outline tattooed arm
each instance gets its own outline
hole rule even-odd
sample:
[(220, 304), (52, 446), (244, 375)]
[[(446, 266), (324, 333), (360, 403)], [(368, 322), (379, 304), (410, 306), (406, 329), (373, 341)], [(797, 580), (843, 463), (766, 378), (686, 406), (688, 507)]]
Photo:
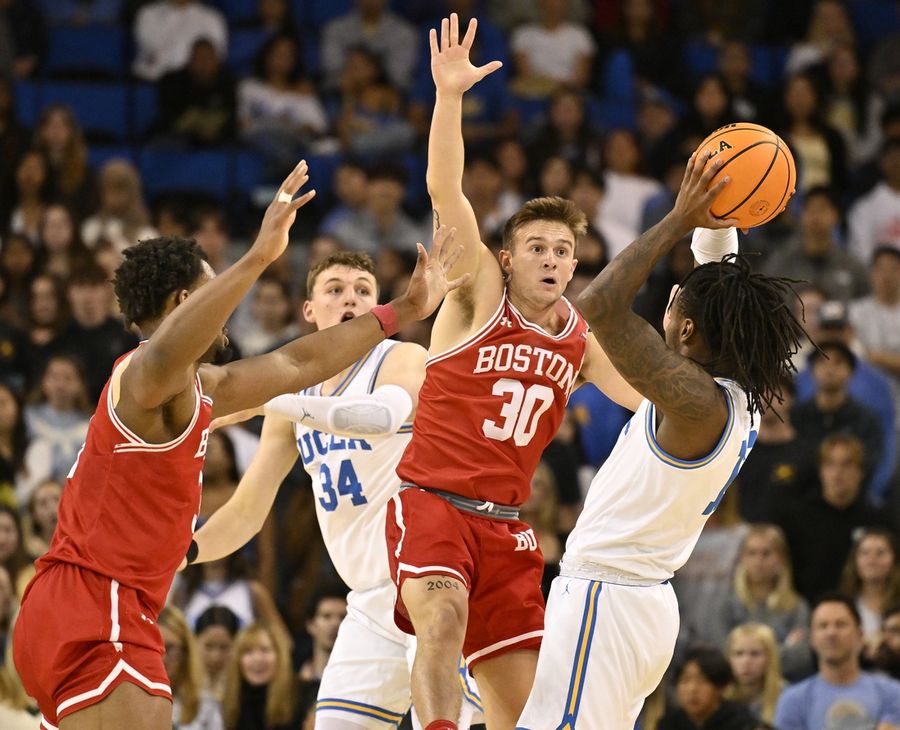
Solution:
[(689, 161), (675, 207), (663, 220), (626, 248), (601, 272), (579, 297), (577, 303), (603, 349), (616, 369), (632, 387), (656, 405), (658, 422), (657, 440), (662, 448), (674, 457), (685, 459), (699, 458), (711, 451), (720, 437), (727, 419), (727, 409), (723, 394), (711, 375), (695, 362), (669, 346), (647, 322), (632, 311), (633, 300), (655, 266), (679, 240), (696, 227), (721, 228), (733, 223), (713, 218), (708, 207), (727, 183), (727, 179), (712, 189), (706, 190), (719, 165), (715, 163), (703, 172), (709, 154), (705, 153)]

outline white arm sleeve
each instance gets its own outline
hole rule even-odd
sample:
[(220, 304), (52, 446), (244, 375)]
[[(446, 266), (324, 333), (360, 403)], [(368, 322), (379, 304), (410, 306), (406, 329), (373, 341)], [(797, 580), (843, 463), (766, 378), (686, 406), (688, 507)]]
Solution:
[(714, 229), (696, 228), (693, 233), (691, 247), (696, 263), (701, 264), (720, 262), (726, 255), (738, 253), (738, 238), (736, 229), (732, 227), (723, 229)]
[(280, 395), (269, 401), (264, 408), (266, 414), (273, 414), (318, 430), (353, 437), (391, 434), (397, 431), (408, 417), (413, 409), (412, 399), (408, 392), (400, 386), (388, 384), (379, 387), (371, 394), (335, 396), (316, 396), (297, 394)]

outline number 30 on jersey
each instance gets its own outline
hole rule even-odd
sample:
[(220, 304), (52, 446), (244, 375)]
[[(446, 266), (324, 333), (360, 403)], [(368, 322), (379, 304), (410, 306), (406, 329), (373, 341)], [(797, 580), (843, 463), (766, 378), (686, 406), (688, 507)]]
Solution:
[(518, 380), (507, 378), (501, 378), (494, 383), (492, 390), (493, 395), (504, 397), (511, 396), (502, 406), (499, 414), (503, 419), (499, 424), (491, 419), (485, 419), (482, 426), (483, 434), (492, 440), (505, 441), (511, 438), (517, 446), (526, 446), (535, 435), (540, 417), (548, 410), (553, 403), (554, 394), (550, 387), (539, 384), (534, 384), (527, 388)]

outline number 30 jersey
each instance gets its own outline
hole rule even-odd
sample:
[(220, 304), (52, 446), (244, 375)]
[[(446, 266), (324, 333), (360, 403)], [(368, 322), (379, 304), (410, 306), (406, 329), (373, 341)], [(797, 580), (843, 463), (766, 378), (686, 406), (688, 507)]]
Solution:
[[(318, 520), (326, 548), (342, 580), (353, 590), (365, 590), (390, 579), (384, 533), (387, 501), (398, 492), (400, 481), (396, 474), (397, 464), (411, 438), (412, 424), (407, 422), (393, 435), (350, 438), (316, 430), (300, 424), (295, 424), (295, 437), (304, 468), (311, 478)], [(398, 342), (385, 339), (355, 364), (331, 395), (358, 395), (372, 392), (384, 358)], [(304, 390), (303, 394), (322, 395), (320, 385)]]
[(426, 377), (420, 393), (412, 440), (397, 469), (402, 480), (450, 492), (481, 501), (518, 506), (528, 498), (531, 478), (545, 447), (557, 433), (584, 357), (588, 327), (584, 319), (564, 297), (556, 304), (567, 320), (559, 334), (552, 335), (523, 317), (504, 294), (497, 311), (477, 333), (447, 352), (428, 359)]

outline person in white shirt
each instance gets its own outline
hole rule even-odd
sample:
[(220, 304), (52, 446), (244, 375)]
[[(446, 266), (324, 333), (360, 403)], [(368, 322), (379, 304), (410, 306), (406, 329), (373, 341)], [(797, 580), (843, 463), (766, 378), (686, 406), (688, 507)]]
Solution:
[(132, 69), (136, 76), (146, 81), (156, 81), (166, 73), (184, 67), (188, 62), (193, 45), (197, 40), (205, 38), (212, 43), (220, 60), (226, 58), (228, 38), (226, 22), (221, 12), (214, 8), (194, 0), (158, 0), (143, 7), (136, 16), (134, 27), (134, 36), (136, 47), (136, 57)]
[(900, 250), (900, 137), (887, 138), (882, 148), (880, 158), (882, 179), (871, 192), (859, 199), (851, 208), (848, 219), (850, 238), (850, 250), (861, 262), (868, 264), (872, 261), (874, 252), (879, 245), (888, 244)]

